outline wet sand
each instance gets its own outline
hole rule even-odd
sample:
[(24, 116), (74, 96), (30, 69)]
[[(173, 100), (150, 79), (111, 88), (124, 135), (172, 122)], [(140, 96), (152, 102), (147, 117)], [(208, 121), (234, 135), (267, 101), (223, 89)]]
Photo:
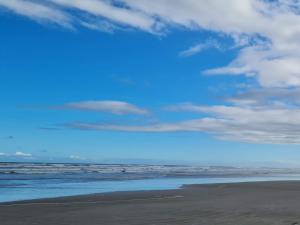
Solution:
[(228, 184), (200, 185), (187, 186), (178, 190), (124, 192), (49, 199), (0, 204), (0, 224), (3, 225), (145, 225), (221, 225), (300, 225), (300, 182), (294, 181), (292, 182), (263, 182)]

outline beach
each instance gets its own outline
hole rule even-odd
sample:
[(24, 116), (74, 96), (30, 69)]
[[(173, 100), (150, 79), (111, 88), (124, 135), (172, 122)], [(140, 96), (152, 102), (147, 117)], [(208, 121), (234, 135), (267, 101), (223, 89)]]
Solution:
[(0, 204), (0, 225), (98, 225), (140, 225), (144, 224), (159, 225), (180, 225), (184, 224), (197, 225), (275, 225), (280, 224), (293, 225), (300, 224), (300, 182), (296, 181), (274, 181), (270, 182), (256, 182), (225, 184), (213, 184), (191, 185), (185, 186), (181, 189), (157, 191), (140, 191), (108, 193), (57, 198), (15, 202)]

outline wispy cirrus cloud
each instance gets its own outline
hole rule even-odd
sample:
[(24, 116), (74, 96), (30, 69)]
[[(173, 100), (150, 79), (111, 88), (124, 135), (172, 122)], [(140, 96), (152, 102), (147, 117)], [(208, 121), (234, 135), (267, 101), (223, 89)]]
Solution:
[[(103, 0), (76, 0), (72, 1), (64, 0), (50, 0), (41, 2), (32, 0), (0, 0), (0, 7), (30, 18), (39, 22), (43, 21), (50, 22), (66, 27), (81, 27), (108, 32), (118, 29), (131, 28), (155, 34), (167, 34), (167, 29), (179, 27), (188, 30), (201, 31), (206, 30), (232, 38), (235, 46), (240, 46), (241, 50), (239, 55), (230, 64), (207, 70), (206, 73), (216, 74), (253, 76), (262, 87), (281, 87), (300, 86), (299, 60), (300, 38), (300, 1), (286, 0), (267, 1), (261, 0), (231, 0), (225, 1), (213, 0), (209, 1), (203, 0), (113, 0), (109, 1)], [(198, 44), (180, 53), (185, 56), (191, 55), (203, 50), (203, 46)]]
[(179, 56), (183, 57), (187, 57), (195, 55), (206, 49), (212, 48), (219, 49), (221, 48), (220, 44), (215, 40), (208, 40), (203, 43), (197, 44), (192, 46), (185, 50), (180, 52), (179, 55)]
[(87, 0), (83, 1), (79, 0), (70, 1), (66, 0), (49, 0), (41, 2), (32, 0), (0, 0), (0, 8), (5, 9), (19, 15), (24, 16), (38, 22), (44, 22), (51, 23), (65, 27), (75, 29), (75, 27), (84, 27), (92, 30), (96, 30), (106, 32), (111, 32), (117, 29), (134, 28), (155, 34), (158, 34), (163, 25), (161, 24), (153, 18), (141, 12), (123, 7), (118, 7), (110, 1), (96, 0)]
[(227, 101), (228, 102), (232, 102), (233, 104), (244, 105), (263, 105), (267, 107), (267, 106), (271, 105), (283, 106), (297, 108), (300, 106), (300, 89), (298, 88), (262, 88), (264, 89), (259, 88), (257, 89), (253, 88), (248, 90), (247, 90), (226, 98), (223, 99)]
[(3, 8), (8, 9), (8, 10), (20, 15), (27, 17), (38, 22), (44, 22), (53, 23), (64, 27), (71, 28), (73, 27), (72, 22), (72, 16), (68, 13), (55, 7), (46, 4), (46, 2), (43, 3), (35, 1), (13, 0), (1, 0), (0, 3), (0, 9)]
[[(170, 107), (174, 111), (199, 113), (199, 119), (174, 122), (135, 126), (128, 125), (88, 123), (76, 123), (68, 124), (71, 128), (141, 132), (154, 132), (191, 131), (207, 132), (224, 139), (261, 143), (300, 143), (299, 124), (300, 126), (299, 109), (296, 89), (300, 88), (300, 13), (300, 2), (292, 0), (278, 0), (274, 1), (254, 0), (230, 0), (226, 1), (214, 0), (121, 0), (117, 1), (95, 0), (80, 1), (52, 0), (42, 2), (30, 0), (0, 0), (0, 7), (40, 22), (49, 22), (66, 27), (78, 27), (83, 26), (89, 29), (111, 32), (116, 29), (131, 28), (154, 34), (167, 34), (168, 28), (177, 28), (196, 31), (210, 31), (220, 35), (232, 38), (234, 46), (238, 46), (238, 54), (234, 60), (228, 64), (205, 70), (205, 74), (245, 76), (254, 78), (258, 84), (255, 97), (245, 93), (234, 96), (222, 105), (206, 106), (191, 104), (182, 104)], [(125, 102), (107, 101), (88, 101), (84, 102), (67, 103), (61, 108), (107, 112), (118, 114), (147, 114), (148, 111)], [(182, 52), (183, 56), (188, 56), (198, 53), (206, 47), (200, 45), (196, 45)], [(291, 86), (295, 90), (290, 90)]]
[(149, 111), (145, 109), (141, 108), (129, 103), (121, 101), (81, 101), (77, 102), (73, 102), (67, 103), (61, 106), (54, 107), (54, 109), (67, 109), (80, 110), (91, 111), (104, 112), (121, 115), (126, 114), (132, 114), (145, 115), (149, 113)]
[[(118, 7), (109, 1), (87, 0), (83, 1), (79, 0), (68, 1), (70, 0), (50, 0), (54, 3), (63, 7), (75, 9), (88, 14), (98, 17), (106, 19), (114, 23), (133, 27), (149, 32), (155, 32), (155, 26), (159, 26), (157, 21), (153, 18), (144, 13), (124, 7)], [(93, 24), (96, 25), (96, 23)]]
[(177, 122), (165, 123), (159, 123), (147, 125), (122, 125), (110, 124), (88, 123), (71, 123), (66, 126), (75, 129), (98, 130), (103, 130), (129, 132), (200, 132), (209, 133), (220, 139), (256, 143), (289, 144), (300, 144), (300, 109), (277, 107), (272, 108), (259, 106), (252, 107), (246, 106), (227, 106), (221, 105), (209, 106), (205, 106), (190, 104), (177, 104), (168, 108), (173, 111), (199, 113), (200, 119), (186, 120)]
[(184, 113), (188, 112), (198, 115), (198, 119), (189, 119), (172, 122), (157, 122), (148, 124), (132, 125), (109, 124), (97, 123), (75, 122), (66, 124), (65, 126), (72, 129), (89, 130), (115, 131), (128, 132), (150, 132), (154, 133), (169, 132), (201, 132), (208, 133), (219, 139), (255, 143), (288, 144), (300, 144), (300, 111), (299, 107), (300, 102), (298, 89), (258, 89), (242, 93), (236, 95), (226, 99), (227, 105), (202, 105), (190, 103), (183, 103), (167, 106), (162, 109), (172, 113)]

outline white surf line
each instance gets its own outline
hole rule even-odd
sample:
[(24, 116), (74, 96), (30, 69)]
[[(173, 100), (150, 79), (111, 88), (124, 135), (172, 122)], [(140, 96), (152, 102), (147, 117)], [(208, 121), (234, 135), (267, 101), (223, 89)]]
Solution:
[(132, 199), (116, 200), (112, 200), (94, 201), (90, 201), (66, 202), (45, 202), (37, 203), (39, 202), (33, 203), (19, 203), (4, 205), (0, 205), (0, 209), (2, 207), (22, 206), (26, 206), (43, 205), (77, 205), (92, 204), (96, 204), (110, 202), (125, 202), (136, 201), (151, 200), (155, 200), (172, 199), (181, 198), (185, 197), (180, 195), (177, 195), (173, 196), (158, 197), (148, 198), (140, 198)]

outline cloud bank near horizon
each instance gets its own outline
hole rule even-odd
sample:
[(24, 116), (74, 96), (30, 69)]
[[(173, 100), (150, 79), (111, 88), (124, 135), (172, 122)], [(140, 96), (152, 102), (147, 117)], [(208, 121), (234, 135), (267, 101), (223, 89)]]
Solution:
[(12, 157), (27, 158), (31, 158), (32, 156), (32, 154), (31, 153), (27, 153), (19, 151), (16, 151), (16, 152), (12, 154), (8, 154), (6, 153), (0, 152), (0, 157)]

